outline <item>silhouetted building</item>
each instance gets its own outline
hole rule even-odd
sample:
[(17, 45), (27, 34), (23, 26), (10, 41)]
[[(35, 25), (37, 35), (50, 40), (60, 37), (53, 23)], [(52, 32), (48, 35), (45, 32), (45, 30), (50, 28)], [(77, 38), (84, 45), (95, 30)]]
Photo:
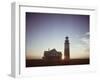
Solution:
[(54, 63), (56, 60), (57, 63), (60, 62), (58, 63), (62, 62), (64, 64), (68, 64), (70, 60), (70, 53), (69, 42), (68, 37), (66, 37), (64, 45), (64, 59), (62, 61), (62, 53), (57, 51), (55, 50), (57, 49), (47, 50), (49, 51), (44, 51), (43, 61), (44, 59), (46, 62), (50, 62)]
[(44, 55), (43, 59), (47, 61), (61, 61), (62, 57), (62, 53), (57, 51), (55, 50), (57, 49), (51, 49), (53, 50), (44, 51)]
[(66, 37), (64, 45), (64, 59), (67, 63), (69, 61), (70, 57), (70, 50), (69, 45), (69, 41), (68, 37)]

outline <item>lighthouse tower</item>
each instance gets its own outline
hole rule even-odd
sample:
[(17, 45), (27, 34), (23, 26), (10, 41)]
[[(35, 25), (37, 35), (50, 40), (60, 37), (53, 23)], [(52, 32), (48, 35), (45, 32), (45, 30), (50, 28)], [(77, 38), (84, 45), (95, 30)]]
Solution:
[(70, 54), (69, 41), (68, 37), (65, 38), (64, 49), (64, 60), (67, 62), (69, 62)]

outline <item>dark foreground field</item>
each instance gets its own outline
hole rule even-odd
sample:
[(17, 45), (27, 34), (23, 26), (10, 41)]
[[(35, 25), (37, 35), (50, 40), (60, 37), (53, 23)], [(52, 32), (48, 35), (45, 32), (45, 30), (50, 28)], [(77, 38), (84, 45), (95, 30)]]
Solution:
[(88, 59), (72, 59), (68, 62), (63, 61), (65, 60), (57, 61), (45, 61), (41, 59), (36, 59), (38, 60), (35, 59), (31, 59), (33, 60), (26, 60), (26, 67), (34, 67), (38, 66), (36, 67), (41, 66), (55, 66), (68, 65), (75, 65), (88, 64), (90, 63), (90, 60)]

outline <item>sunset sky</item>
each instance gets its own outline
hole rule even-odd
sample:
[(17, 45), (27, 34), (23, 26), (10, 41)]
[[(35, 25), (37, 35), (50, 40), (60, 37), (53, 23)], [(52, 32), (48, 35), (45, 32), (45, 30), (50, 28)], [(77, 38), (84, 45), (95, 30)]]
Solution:
[(26, 58), (29, 59), (39, 59), (43, 57), (43, 53), (49, 49), (53, 49), (54, 47), (57, 51), (61, 51), (63, 55), (64, 51), (64, 45), (65, 37), (67, 36), (69, 37), (70, 47), (70, 57), (71, 59), (78, 58), (78, 59), (85, 58), (89, 58), (89, 16), (87, 15), (83, 15), (67, 14), (58, 14), (42, 13), (35, 13), (27, 12), (26, 15)]

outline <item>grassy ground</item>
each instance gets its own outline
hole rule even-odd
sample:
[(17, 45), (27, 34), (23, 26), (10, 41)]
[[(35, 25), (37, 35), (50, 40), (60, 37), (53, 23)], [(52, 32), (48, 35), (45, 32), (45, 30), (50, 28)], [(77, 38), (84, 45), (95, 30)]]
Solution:
[(56, 61), (48, 60), (50, 61), (39, 59), (35, 60), (37, 59), (33, 59), (31, 60), (26, 60), (26, 67), (30, 67), (43, 66), (55, 66), (68, 65), (75, 65), (88, 64), (90, 63), (90, 60), (88, 59), (72, 59), (68, 61), (70, 62), (66, 62), (65, 60)]

